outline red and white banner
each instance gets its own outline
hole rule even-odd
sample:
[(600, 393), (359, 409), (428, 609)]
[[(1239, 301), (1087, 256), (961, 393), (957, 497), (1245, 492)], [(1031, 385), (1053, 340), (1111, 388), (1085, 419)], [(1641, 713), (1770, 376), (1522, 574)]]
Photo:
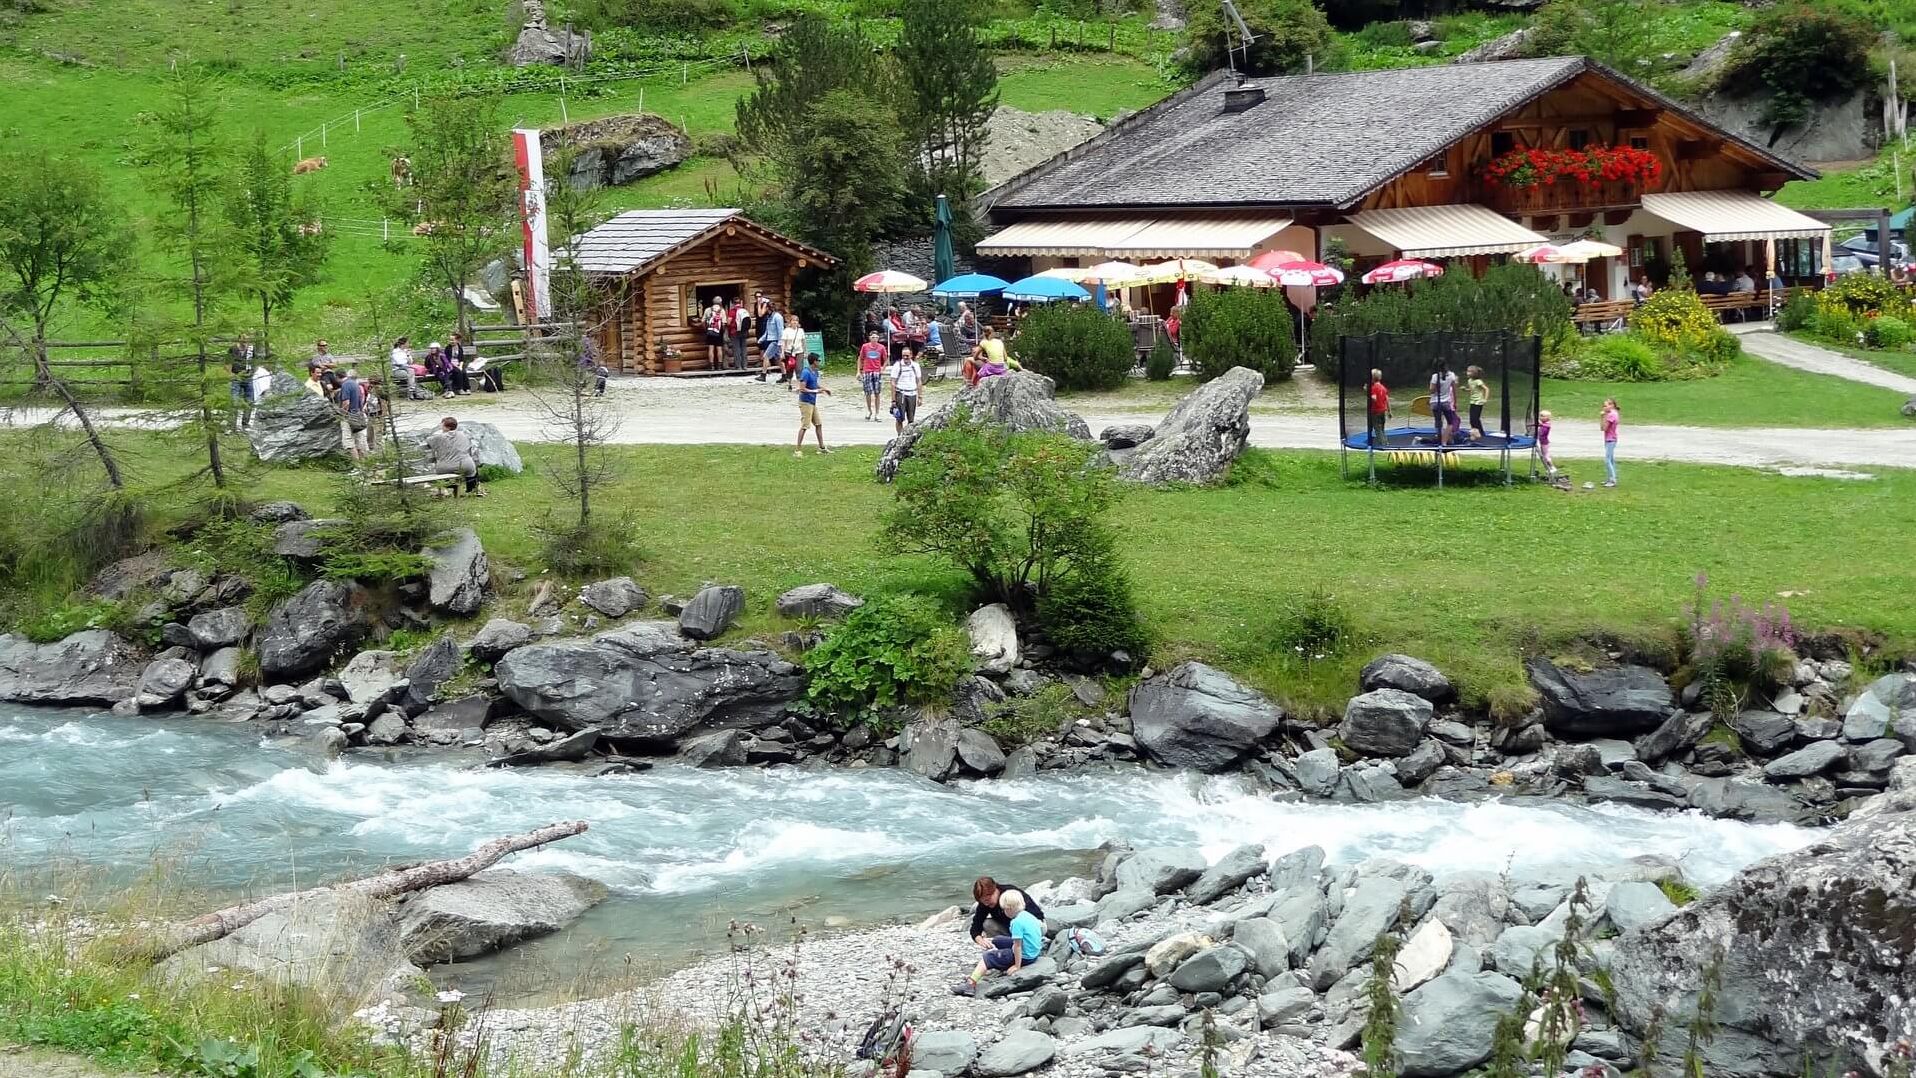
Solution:
[(525, 304), (527, 321), (536, 323), (550, 316), (549, 272), (550, 260), (545, 209), (543, 162), (540, 130), (536, 129), (513, 129), (512, 134), (515, 160), (519, 174), (522, 203), (523, 259), (526, 270)]

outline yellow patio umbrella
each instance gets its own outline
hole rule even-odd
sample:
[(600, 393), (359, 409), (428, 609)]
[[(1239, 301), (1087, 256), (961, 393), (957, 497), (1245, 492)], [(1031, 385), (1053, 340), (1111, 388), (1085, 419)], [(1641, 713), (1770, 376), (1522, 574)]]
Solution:
[(1585, 262), (1591, 259), (1617, 257), (1623, 254), (1622, 248), (1595, 240), (1581, 239), (1564, 245), (1559, 249), (1570, 256), (1572, 261)]
[(1129, 283), (1138, 284), (1167, 284), (1182, 280), (1190, 281), (1199, 279), (1202, 274), (1216, 272), (1220, 268), (1215, 264), (1201, 259), (1174, 259), (1141, 267), (1139, 279)]
[(1245, 286), (1261, 288), (1277, 287), (1279, 283), (1272, 275), (1260, 269), (1247, 265), (1236, 265), (1199, 274), (1195, 279), (1201, 283), (1228, 286)]
[(1128, 287), (1148, 283), (1143, 277), (1143, 270), (1135, 264), (1121, 261), (1107, 261), (1087, 268), (1083, 271), (1085, 275), (1076, 283), (1097, 282), (1109, 287)]

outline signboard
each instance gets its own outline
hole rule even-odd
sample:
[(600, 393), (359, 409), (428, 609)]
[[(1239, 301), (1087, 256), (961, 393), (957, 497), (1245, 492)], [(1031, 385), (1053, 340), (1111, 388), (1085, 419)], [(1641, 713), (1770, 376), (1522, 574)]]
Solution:
[(822, 331), (813, 331), (805, 333), (805, 347), (807, 355), (815, 354), (820, 356), (822, 361), (825, 353)]

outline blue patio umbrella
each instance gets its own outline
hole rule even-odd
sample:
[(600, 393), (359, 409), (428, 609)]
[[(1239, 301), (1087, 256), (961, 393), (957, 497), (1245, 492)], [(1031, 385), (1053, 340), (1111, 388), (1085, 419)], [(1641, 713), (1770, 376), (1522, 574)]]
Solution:
[[(952, 234), (953, 216), (947, 197), (941, 194), (936, 197), (933, 264), (933, 276), (935, 280), (943, 281), (954, 277), (956, 271)], [(950, 296), (943, 296), (947, 301), (948, 309)]]
[(944, 280), (933, 286), (930, 293), (941, 298), (975, 298), (981, 295), (998, 292), (1007, 287), (1008, 281), (990, 274), (970, 273)]
[(1047, 303), (1062, 299), (1075, 300), (1088, 300), (1091, 294), (1076, 283), (1058, 278), (1039, 276), (1030, 276), (1007, 285), (1002, 294), (1004, 299), (1013, 301)]

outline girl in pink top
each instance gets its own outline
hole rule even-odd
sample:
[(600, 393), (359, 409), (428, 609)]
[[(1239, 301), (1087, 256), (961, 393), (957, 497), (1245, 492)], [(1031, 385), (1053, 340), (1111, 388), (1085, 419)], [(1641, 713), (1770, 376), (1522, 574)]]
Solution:
[(1615, 398), (1606, 398), (1601, 418), (1607, 477), (1604, 487), (1614, 487), (1618, 484), (1615, 458), (1620, 414)]
[(1543, 410), (1539, 412), (1536, 428), (1538, 449), (1541, 460), (1546, 468), (1548, 478), (1554, 479), (1557, 473), (1552, 459), (1550, 441), (1553, 417), (1551, 411)]

